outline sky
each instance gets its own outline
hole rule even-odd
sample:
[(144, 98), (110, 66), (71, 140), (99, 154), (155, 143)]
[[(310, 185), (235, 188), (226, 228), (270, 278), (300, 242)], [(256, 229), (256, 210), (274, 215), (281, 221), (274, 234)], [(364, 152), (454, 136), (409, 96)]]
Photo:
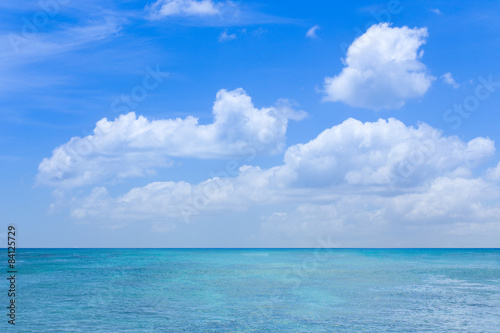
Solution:
[(122, 247), (161, 248), (184, 247), (500, 247), (500, 155), (496, 149), (500, 138), (500, 4), (496, 1), (461, 2), (433, 1), (342, 2), (326, 1), (223, 1), (209, 0), (101, 1), (41, 0), (0, 4), (0, 197), (1, 241), (6, 242), (7, 225), (17, 225), (19, 247)]

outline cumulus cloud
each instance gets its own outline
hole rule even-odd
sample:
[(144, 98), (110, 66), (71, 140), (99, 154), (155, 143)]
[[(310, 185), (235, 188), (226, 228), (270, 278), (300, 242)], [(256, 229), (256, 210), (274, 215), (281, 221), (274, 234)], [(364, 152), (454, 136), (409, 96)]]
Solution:
[(243, 89), (237, 89), (232, 91), (220, 90), (217, 94), (213, 109), (214, 122), (207, 125), (198, 125), (198, 119), (190, 116), (184, 119), (149, 120), (132, 112), (111, 121), (105, 118), (98, 121), (92, 135), (72, 138), (69, 142), (55, 149), (51, 157), (43, 159), (39, 166), (38, 182), (49, 185), (70, 187), (91, 184), (99, 180), (112, 177), (117, 179), (136, 176), (142, 176), (153, 172), (158, 167), (165, 167), (170, 164), (169, 157), (220, 158), (233, 158), (241, 156), (250, 148), (263, 155), (281, 152), (284, 148), (288, 119), (298, 120), (304, 117), (304, 112), (293, 111), (285, 101), (281, 101), (272, 107), (257, 109)]
[(196, 16), (200, 17), (207, 16), (211, 16), (219, 14), (221, 9), (224, 5), (223, 3), (215, 4), (213, 0), (158, 0), (149, 7), (151, 18), (156, 19), (177, 16)]
[(499, 162), (496, 167), (488, 169), (486, 172), (486, 177), (491, 180), (498, 181), (500, 181), (500, 162)]
[[(131, 220), (164, 221), (174, 223), (214, 212), (243, 210), (255, 207), (287, 205), (305, 207), (297, 212), (277, 212), (270, 215), (271, 223), (285, 226), (290, 222), (289, 231), (301, 230), (302, 223), (311, 227), (315, 223), (333, 229), (366, 221), (375, 221), (379, 223), (399, 223), (399, 219), (418, 224), (445, 218), (465, 223), (476, 217), (490, 221), (500, 207), (487, 201), (494, 198), (487, 193), (495, 193), (483, 178), (472, 178), (472, 172), (477, 165), (494, 154), (494, 145), (491, 140), (481, 137), (465, 142), (454, 136), (446, 137), (439, 131), (423, 123), (416, 128), (407, 126), (395, 119), (363, 123), (352, 118), (327, 130), (308, 143), (293, 145), (286, 150), (283, 164), (266, 169), (253, 166), (230, 165), (227, 169), (196, 185), (183, 182), (158, 182), (136, 188), (120, 196), (111, 197), (104, 188), (98, 188), (89, 196), (78, 202), (73, 208), (73, 216), (80, 219)], [(299, 217), (309, 216), (306, 220)]]
[(90, 217), (107, 218), (111, 221), (117, 221), (144, 220), (161, 222), (169, 219), (176, 222), (189, 219), (203, 211), (205, 215), (212, 211), (234, 210), (243, 209), (253, 202), (260, 202), (266, 189), (265, 182), (255, 180), (254, 176), (261, 176), (259, 168), (242, 168), (238, 177), (227, 179), (215, 177), (197, 184), (192, 184), (185, 182), (155, 182), (142, 187), (135, 188), (123, 195), (112, 198), (104, 187), (95, 188), (90, 195), (83, 200), (79, 200), (78, 207), (72, 211), (72, 215), (77, 218), (82, 219)]
[(416, 128), (406, 126), (394, 118), (364, 123), (351, 118), (338, 125), (324, 131), (316, 138), (305, 144), (297, 144), (287, 149), (284, 159), (284, 165), (274, 173), (279, 179), (289, 184), (303, 187), (337, 185), (344, 183), (352, 185), (389, 185), (406, 186), (420, 183), (447, 172), (456, 172), (456, 170), (467, 170), (494, 153), (494, 145), (491, 140), (479, 137), (466, 143), (454, 136), (444, 138), (440, 131), (426, 124), (421, 124)]
[(454, 79), (451, 73), (450, 74), (449, 72), (444, 74), (440, 77), (443, 79), (443, 82), (451, 86), (455, 89), (459, 88), (460, 86)]
[(387, 22), (372, 26), (361, 36), (354, 41), (348, 49), (346, 59), (343, 61), (345, 65), (340, 74), (334, 77), (326, 77), (324, 91), (326, 95), (323, 100), (343, 102), (349, 106), (376, 109), (396, 109), (402, 107), (406, 100), (423, 96), (429, 88), (434, 78), (427, 71), (426, 67), (420, 60), (424, 53), (418, 49), (426, 42), (427, 32), (426, 28), (391, 27)]
[(327, 203), (316, 202), (299, 204), (297, 207), (289, 206), (287, 210), (276, 212), (262, 216), (262, 232), (271, 239), (278, 239), (300, 240), (306, 246), (314, 243), (318, 238), (330, 235), (335, 246), (360, 247), (386, 247), (459, 246), (494, 246), (500, 227), (498, 220), (500, 212), (500, 188), (489, 183), (483, 179), (436, 177), (427, 187), (408, 193), (398, 193), (394, 195), (381, 195), (370, 193), (345, 193)]
[(315, 25), (308, 30), (306, 34), (306, 37), (313, 39), (317, 38), (316, 32), (321, 28), (317, 25)]

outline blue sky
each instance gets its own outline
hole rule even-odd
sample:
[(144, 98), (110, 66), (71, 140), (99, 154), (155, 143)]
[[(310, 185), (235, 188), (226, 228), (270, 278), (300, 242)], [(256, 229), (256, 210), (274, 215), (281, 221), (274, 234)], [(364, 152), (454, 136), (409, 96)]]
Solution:
[(5, 224), (16, 223), (20, 231), (19, 244), (26, 247), (315, 247), (327, 238), (333, 247), (497, 247), (500, 234), (500, 155), (497, 151), (500, 96), (499, 3), (494, 1), (449, 3), (444, 1), (328, 2), (170, 0), (109, 2), (87, 1), (83, 4), (66, 0), (45, 0), (1, 4), (0, 43), (0, 113), (0, 215)]

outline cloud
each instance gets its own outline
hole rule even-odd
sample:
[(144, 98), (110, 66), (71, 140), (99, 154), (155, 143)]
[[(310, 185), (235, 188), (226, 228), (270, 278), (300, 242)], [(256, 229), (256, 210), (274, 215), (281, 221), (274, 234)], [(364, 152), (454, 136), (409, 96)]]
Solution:
[(219, 42), (223, 42), (232, 40), (237, 38), (236, 34), (235, 33), (231, 34), (227, 34), (227, 29), (218, 37)]
[(445, 83), (451, 86), (455, 89), (458, 89), (460, 86), (454, 79), (451, 73), (448, 72), (448, 73), (443, 74), (441, 77)]
[(218, 158), (235, 158), (243, 155), (251, 149), (257, 155), (276, 154), (284, 149), (286, 131), (289, 118), (297, 120), (304, 118), (304, 113), (293, 111), (285, 101), (281, 101), (272, 107), (257, 109), (243, 89), (237, 89), (232, 91), (220, 90), (217, 94), (213, 108), (214, 122), (207, 125), (198, 125), (198, 119), (190, 116), (184, 119), (149, 120), (132, 112), (110, 121), (105, 118), (97, 122), (93, 134), (83, 137), (74, 137), (67, 143), (55, 149), (51, 157), (43, 159), (39, 166), (37, 181), (42, 184), (67, 187), (87, 185), (103, 179), (113, 178), (119, 179), (144, 175), (154, 173), (155, 168), (170, 166), (169, 157)]
[(316, 32), (321, 28), (317, 25), (316, 25), (312, 27), (307, 31), (306, 36), (308, 38), (314, 39), (317, 38)]
[(392, 195), (382, 195), (370, 193), (346, 193), (333, 199), (328, 203), (302, 203), (294, 207), (290, 205), (285, 210), (263, 215), (261, 229), (268, 238), (273, 239), (300, 241), (304, 246), (313, 245), (318, 238), (330, 235), (336, 246), (353, 247), (413, 247), (494, 246), (500, 230), (498, 219), (500, 212), (500, 188), (481, 179), (437, 177), (427, 186), (417, 191)]
[[(100, 43), (105, 43), (120, 35), (125, 19), (105, 15), (103, 19), (95, 20), (79, 23), (55, 25), (53, 30), (49, 32), (42, 26), (26, 29), (26, 27), (31, 27), (33, 23), (29, 21), (24, 22), (23, 27), (1, 36), (0, 41), (0, 75), (3, 79), (0, 83), (0, 94), (8, 94), (29, 91), (34, 101), (41, 89), (48, 87), (67, 86), (71, 83), (71, 72), (54, 69), (50, 67), (52, 63), (65, 62), (64, 57), (71, 57), (72, 62), (88, 49)], [(31, 69), (35, 63), (39, 69), (34, 73)], [(43, 94), (43, 98), (47, 98), (47, 94)]]
[(433, 9), (428, 10), (430, 11), (437, 15), (441, 15), (442, 13), (439, 9), (435, 8)]
[(252, 34), (255, 36), (259, 37), (267, 33), (268, 32), (267, 29), (260, 27), (259, 28), (253, 31)]
[(454, 136), (444, 137), (441, 132), (426, 124), (420, 124), (418, 128), (408, 127), (394, 118), (364, 123), (351, 118), (338, 125), (324, 131), (316, 138), (305, 144), (298, 144), (287, 148), (284, 159), (285, 164), (274, 172), (281, 182), (303, 187), (311, 187), (347, 184), (354, 185), (385, 185), (405, 186), (419, 184), (447, 172), (464, 172), (494, 153), (494, 144), (491, 140), (479, 137), (466, 143)]
[(325, 101), (339, 101), (353, 107), (358, 107), (376, 109), (397, 109), (403, 106), (406, 100), (423, 96), (429, 88), (434, 78), (427, 73), (426, 66), (420, 62), (424, 52), (418, 52), (419, 48), (425, 43), (427, 35), (427, 28), (417, 28), (411, 29), (405, 26), (401, 28), (392, 27), (387, 22), (372, 26), (361, 36), (354, 41), (348, 49), (346, 58), (344, 62), (345, 66), (339, 75), (325, 78)]
[(19, 34), (11, 32), (5, 36), (9, 43), (11, 48), (16, 55), (14, 59), (17, 62), (36, 61), (45, 56), (59, 54), (76, 50), (82, 48), (90, 43), (106, 39), (116, 35), (121, 31), (124, 20), (112, 17), (107, 17), (102, 21), (96, 21), (83, 25), (70, 27), (49, 33), (44, 33), (36, 31), (30, 34), (21, 33)]
[(229, 1), (199, 0), (158, 0), (152, 4), (145, 7), (146, 14), (146, 18), (152, 21), (165, 21), (186, 24), (196, 26), (221, 26), (225, 27), (234, 26), (240, 26), (258, 24), (295, 24), (299, 21), (291, 19), (278, 17), (260, 12), (251, 4), (241, 2)]
[(223, 3), (215, 4), (213, 0), (158, 0), (149, 7), (150, 13), (152, 19), (157, 19), (176, 16), (197, 16), (199, 17), (216, 15), (220, 13), (222, 7), (227, 4)]
[(496, 181), (500, 181), (500, 161), (495, 168), (490, 168), (486, 171), (486, 175), (487, 179)]
[(422, 223), (438, 222), (445, 223), (491, 222), (499, 210), (498, 193), (485, 178), (473, 178), (473, 172), (476, 167), (494, 154), (493, 141), (481, 137), (465, 142), (454, 136), (444, 137), (440, 131), (424, 124), (416, 128), (407, 126), (395, 119), (364, 123), (353, 119), (349, 119), (324, 131), (308, 143), (288, 147), (281, 165), (264, 169), (254, 166), (231, 164), (225, 170), (198, 184), (183, 182), (155, 182), (115, 197), (110, 196), (105, 188), (96, 188), (89, 196), (74, 201), (71, 214), (78, 219), (97, 219), (105, 221), (148, 221), (176, 223), (217, 213), (254, 211), (267, 207), (287, 207), (288, 211), (276, 211), (264, 219), (263, 228), (269, 232), (272, 228), (267, 223), (282, 225), (298, 238), (308, 233), (304, 229), (322, 231), (364, 225), (373, 221), (379, 224)]

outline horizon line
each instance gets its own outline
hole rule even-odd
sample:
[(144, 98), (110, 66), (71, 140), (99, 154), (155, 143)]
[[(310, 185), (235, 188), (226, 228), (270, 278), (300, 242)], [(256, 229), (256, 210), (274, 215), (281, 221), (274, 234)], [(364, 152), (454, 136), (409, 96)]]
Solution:
[[(70, 250), (76, 250), (80, 249), (85, 250), (113, 249), (146, 250), (220, 250), (317, 250), (315, 249), (322, 250), (500, 250), (500, 247), (328, 247), (314, 247), (316, 248), (308, 247), (153, 247), (149, 248), (145, 247), (16, 247), (16, 250), (30, 249), (31, 250), (61, 250), (65, 249)], [(4, 249), (8, 249), (8, 247), (3, 247)]]

